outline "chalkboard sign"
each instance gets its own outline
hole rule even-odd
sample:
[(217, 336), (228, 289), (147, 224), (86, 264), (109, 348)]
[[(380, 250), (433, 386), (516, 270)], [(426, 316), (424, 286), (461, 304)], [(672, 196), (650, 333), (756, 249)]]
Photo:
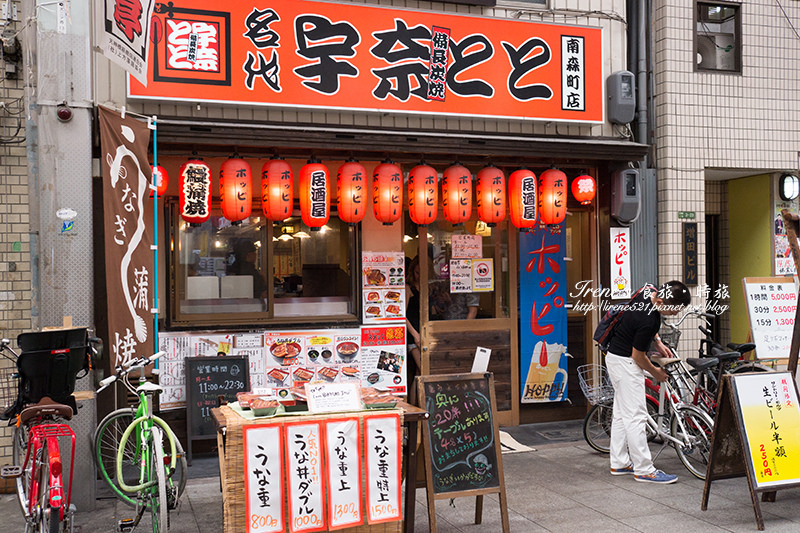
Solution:
[(192, 440), (211, 439), (216, 438), (216, 428), (210, 411), (219, 405), (219, 398), (223, 397), (226, 402), (236, 402), (236, 393), (250, 391), (250, 386), (247, 357), (227, 357), (190, 357), (185, 359), (187, 411), (188, 460), (191, 465), (192, 447)]
[[(419, 405), (427, 411), (429, 416), (423, 427), (423, 436), (428, 496), (430, 530), (435, 532), (435, 513), (433, 504), (435, 500), (463, 496), (477, 496), (481, 508), (483, 494), (499, 493), (503, 530), (508, 531), (507, 505), (505, 495), (502, 460), (500, 450), (493, 377), (491, 373), (470, 373), (418, 377)], [(481, 519), (476, 512), (476, 524)]]

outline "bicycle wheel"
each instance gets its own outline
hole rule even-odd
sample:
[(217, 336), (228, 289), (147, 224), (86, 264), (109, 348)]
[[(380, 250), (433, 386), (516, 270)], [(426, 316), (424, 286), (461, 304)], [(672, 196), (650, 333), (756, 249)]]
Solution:
[(595, 450), (602, 453), (609, 453), (610, 449), (610, 442), (611, 426), (613, 414), (613, 402), (595, 404), (589, 411), (584, 419), (583, 430), (583, 436), (589, 446)]
[[(101, 477), (112, 490), (116, 497), (132, 507), (136, 507), (136, 496), (122, 491), (116, 480), (116, 456), (121, 437), (125, 430), (134, 420), (135, 410), (131, 408), (124, 408), (112, 412), (105, 417), (98, 426), (94, 438), (94, 459)], [(175, 471), (166, 482), (171, 492), (177, 492), (177, 498), (181, 496), (185, 487), (187, 475), (187, 466), (184, 451), (179, 441), (175, 437), (177, 457)], [(135, 437), (131, 436), (126, 445), (126, 449), (124, 454), (123, 477), (126, 484), (133, 485), (138, 484), (140, 470), (138, 462)]]
[[(658, 402), (646, 396), (646, 406), (648, 414), (654, 421), (659, 421), (659, 406)], [(653, 442), (657, 440), (660, 442), (664, 441), (658, 435), (656, 431), (648, 425), (646, 425), (647, 442)], [(666, 427), (662, 428), (667, 432), (666, 431)]]
[(151, 432), (151, 440), (149, 447), (152, 453), (150, 455), (150, 470), (149, 475), (150, 481), (157, 481), (154, 485), (147, 489), (149, 492), (149, 505), (154, 533), (166, 532), (168, 528), (168, 508), (166, 488), (166, 480), (163, 445), (163, 435), (160, 427), (154, 426)]
[[(23, 466), (26, 457), (28, 442), (28, 434), (29, 428), (26, 426), (17, 426), (14, 431), (12, 444), (13, 462), (13, 466)], [(26, 467), (20, 476), (16, 478), (16, 485), (19, 504), (23, 514), (27, 516), (27, 508), (28, 496), (31, 484), (31, 476), (36, 458), (31, 458)]]
[(682, 442), (673, 444), (679, 458), (685, 467), (696, 477), (700, 479), (705, 479), (708, 462), (710, 458), (710, 448), (713, 431), (713, 421), (707, 414), (695, 406), (683, 405), (678, 408), (671, 421), (671, 435)]

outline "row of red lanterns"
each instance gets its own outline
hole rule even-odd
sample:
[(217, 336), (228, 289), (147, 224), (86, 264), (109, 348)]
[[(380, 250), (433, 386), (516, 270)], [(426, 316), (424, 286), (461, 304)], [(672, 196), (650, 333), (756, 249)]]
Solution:
[[(499, 168), (489, 165), (477, 173), (477, 217), (492, 227), (505, 219), (508, 199), (508, 214), (514, 226), (523, 230), (538, 224), (560, 224), (566, 215), (568, 177), (560, 170), (553, 168), (544, 171), (538, 177), (528, 169), (515, 170), (508, 178), (508, 196), (505, 175)], [(330, 175), (327, 167), (317, 160), (311, 159), (300, 170), (300, 209), (303, 222), (312, 229), (322, 227), (328, 222), (330, 214), (329, 202)], [(210, 218), (211, 170), (201, 159), (191, 159), (180, 167), (180, 208), (183, 219), (192, 224), (200, 224)], [(224, 217), (234, 223), (250, 217), (252, 202), (252, 170), (245, 160), (235, 157), (223, 163), (220, 173), (221, 204)], [(262, 203), (264, 215), (270, 220), (281, 221), (289, 217), (293, 207), (293, 179), (291, 166), (283, 159), (275, 157), (262, 166)], [(403, 175), (400, 167), (387, 159), (375, 168), (372, 175), (373, 209), (376, 219), (389, 226), (402, 216), (403, 194)], [(337, 174), (337, 202), (339, 219), (350, 224), (358, 224), (366, 214), (367, 173), (365, 167), (351, 158), (340, 167)], [(428, 225), (436, 219), (438, 207), (438, 174), (434, 168), (421, 162), (408, 173), (408, 207), (411, 220), (418, 225)], [(471, 219), (472, 199), (472, 175), (466, 167), (455, 162), (443, 172), (441, 192), (444, 217), (452, 224), (459, 224)], [(576, 200), (583, 204), (590, 204), (596, 194), (596, 185), (592, 176), (582, 175), (573, 180), (571, 190)], [(154, 175), (157, 179), (157, 194), (161, 195), (167, 189), (167, 176), (162, 167), (154, 167)]]

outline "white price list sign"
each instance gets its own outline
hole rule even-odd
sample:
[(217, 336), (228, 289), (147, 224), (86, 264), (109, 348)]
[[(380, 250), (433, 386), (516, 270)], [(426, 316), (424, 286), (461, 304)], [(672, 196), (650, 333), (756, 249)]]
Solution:
[(791, 278), (744, 278), (744, 289), (753, 341), (756, 345), (756, 354), (759, 359), (789, 358), (797, 306), (797, 288)]
[(319, 422), (285, 424), (289, 511), (289, 529), (292, 533), (322, 531), (326, 529), (326, 518), (322, 474), (322, 450), (321, 427)]
[(243, 429), (245, 484), (245, 496), (248, 533), (283, 533), (285, 529), (283, 481), (283, 461), (282, 452), (283, 438), (281, 425), (268, 425), (246, 426)]
[(361, 462), (362, 452), (358, 418), (330, 420), (325, 423), (326, 440), (325, 444), (326, 460), (326, 483), (328, 492), (329, 529), (335, 529), (359, 525), (363, 524), (362, 492), (361, 479)]
[(366, 475), (367, 516), (369, 524), (401, 520), (402, 519), (400, 497), (401, 471), (400, 416), (396, 413), (385, 415), (375, 415), (365, 417), (367, 477)]

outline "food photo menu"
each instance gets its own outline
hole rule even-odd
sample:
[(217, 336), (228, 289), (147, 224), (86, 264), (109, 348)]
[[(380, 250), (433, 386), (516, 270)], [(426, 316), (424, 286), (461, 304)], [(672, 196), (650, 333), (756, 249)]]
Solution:
[(406, 307), (405, 296), (405, 257), (403, 252), (362, 252), (362, 313), (363, 323), (370, 324), (404, 320)]

